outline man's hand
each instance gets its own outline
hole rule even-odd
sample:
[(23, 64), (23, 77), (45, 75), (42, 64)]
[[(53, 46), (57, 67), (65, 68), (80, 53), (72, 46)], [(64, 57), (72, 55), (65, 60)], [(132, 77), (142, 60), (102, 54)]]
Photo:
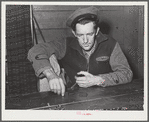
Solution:
[[(49, 80), (49, 86), (52, 92), (53, 91), (55, 94), (56, 92), (59, 96), (61, 94), (63, 97), (65, 92), (65, 87), (62, 79), (60, 78), (55, 78), (51, 80)], [(49, 79), (49, 78), (48, 77), (48, 79)]]
[(81, 72), (77, 73), (78, 75), (83, 74), (84, 76), (79, 77), (75, 76), (76, 81), (80, 87), (88, 87), (96, 85), (98, 85), (102, 84), (103, 80), (100, 76), (96, 76), (84, 71), (79, 71)]
[(49, 82), (49, 86), (51, 91), (58, 94), (59, 96), (61, 94), (63, 97), (65, 93), (65, 86), (63, 81), (59, 76), (58, 77), (56, 73), (53, 73), (55, 72), (51, 69), (47, 69), (49, 70), (46, 70), (43, 72), (47, 78)]

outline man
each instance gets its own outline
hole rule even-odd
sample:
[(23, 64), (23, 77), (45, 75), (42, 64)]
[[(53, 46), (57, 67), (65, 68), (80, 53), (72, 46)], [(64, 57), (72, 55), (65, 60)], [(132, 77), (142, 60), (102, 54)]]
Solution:
[[(48, 79), (50, 91), (51, 89), (54, 93), (61, 94), (63, 97), (65, 92), (65, 87), (64, 80), (60, 76), (55, 69), (55, 67), (59, 67), (64, 68), (66, 73), (69, 78), (71, 85), (77, 84), (81, 87), (90, 87), (95, 85), (104, 87), (127, 83), (131, 82), (133, 74), (128, 64), (127, 60), (122, 51), (118, 43), (112, 38), (108, 36), (101, 33), (98, 24), (98, 9), (94, 7), (89, 7), (85, 8), (79, 9), (72, 13), (67, 20), (67, 26), (71, 28), (75, 38), (73, 37), (66, 38), (66, 40), (63, 40), (63, 43), (59, 43), (58, 41), (51, 41), (47, 43), (43, 43), (36, 45), (32, 48), (30, 50), (28, 54), (28, 59), (33, 63), (33, 67), (37, 76), (40, 77), (44, 76)], [(55, 66), (53, 66), (48, 59), (53, 57), (53, 61), (55, 62)], [(81, 77), (76, 75), (84, 75)], [(59, 65), (57, 62), (58, 59)]]

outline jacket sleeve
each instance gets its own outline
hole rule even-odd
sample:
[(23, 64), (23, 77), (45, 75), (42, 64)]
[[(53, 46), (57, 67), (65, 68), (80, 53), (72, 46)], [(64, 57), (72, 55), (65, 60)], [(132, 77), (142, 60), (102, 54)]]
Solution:
[(37, 77), (41, 77), (43, 76), (42, 72), (46, 69), (52, 68), (51, 64), (50, 63), (49, 59), (52, 54), (55, 54), (56, 58), (59, 59), (63, 58), (65, 54), (66, 50), (66, 40), (63, 40), (63, 43), (59, 41), (52, 41), (45, 43), (41, 43), (34, 46), (29, 50), (28, 55), (28, 59), (32, 64), (35, 71), (35, 73)]
[(119, 44), (117, 42), (112, 53), (110, 57), (110, 64), (113, 71), (113, 72), (106, 74), (101, 74), (100, 76), (104, 81), (101, 86), (103, 87), (115, 85), (127, 83), (132, 81), (133, 74), (131, 70), (127, 60), (121, 49)]

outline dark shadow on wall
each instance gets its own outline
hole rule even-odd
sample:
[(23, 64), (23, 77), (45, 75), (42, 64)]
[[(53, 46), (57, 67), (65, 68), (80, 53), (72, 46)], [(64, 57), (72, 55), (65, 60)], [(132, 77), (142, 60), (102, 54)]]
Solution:
[(100, 29), (100, 31), (104, 34), (110, 34), (111, 29), (110, 25), (106, 22), (103, 21), (98, 24), (98, 25)]

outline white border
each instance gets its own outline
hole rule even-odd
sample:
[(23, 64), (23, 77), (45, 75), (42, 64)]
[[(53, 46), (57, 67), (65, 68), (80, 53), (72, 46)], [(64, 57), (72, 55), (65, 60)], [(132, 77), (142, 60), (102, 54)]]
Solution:
[[(148, 93), (147, 95), (148, 87), (148, 6), (147, 2), (98, 2), (49, 2), (30, 2), (9, 1), (5, 2), (2, 2), (1, 14), (2, 16), (2, 26), (1, 30), (2, 34), (2, 47), (2, 66), (1, 64), (2, 78), (1, 82), (2, 90), (2, 120), (32, 120), (36, 121), (41, 120), (100, 120), (98, 121), (107, 120), (130, 120), (128, 121), (135, 120), (140, 120), (142, 121), (147, 120), (147, 116), (148, 104), (147, 106), (148, 100)], [(55, 111), (49, 110), (51, 111), (39, 110), (38, 111), (32, 110), (5, 110), (5, 45), (6, 47), (5, 40), (5, 36), (6, 28), (5, 26), (6, 5), (10, 5), (14, 4), (19, 5), (65, 5), (97, 5), (108, 6), (115, 5), (113, 6), (138, 5), (143, 5), (145, 9), (144, 10), (144, 28), (145, 32), (144, 37), (144, 66), (145, 64), (144, 71), (144, 79), (145, 83), (144, 88), (145, 89), (144, 94), (145, 95), (144, 100), (145, 102), (144, 107), (144, 111), (117, 111), (102, 111), (104, 112), (98, 111), (80, 111), (84, 113), (88, 113), (92, 114), (88, 116), (84, 115), (77, 115), (77, 111)]]
[(141, 1), (135, 2), (137, 1), (125, 2), (120, 1), (118, 2), (96, 2), (98, 1), (94, 2), (87, 2), (89, 1), (83, 2), (78, 1), (76, 2), (77, 1), (72, 2), (74, 1), (69, 2), (65, 2), (61, 1), (57, 2), (27, 2), (23, 1), (25, 2), (15, 1), (8, 1), (6, 2), (2, 2), (2, 3), (11, 5), (11, 4), (15, 5), (13, 4), (17, 5), (21, 5), (19, 4), (24, 5), (73, 5), (71, 6), (78, 5), (96, 5), (107, 6), (111, 5), (118, 6), (122, 5), (121, 6), (127, 5), (125, 6), (132, 5), (147, 5), (147, 2), (139, 2)]

